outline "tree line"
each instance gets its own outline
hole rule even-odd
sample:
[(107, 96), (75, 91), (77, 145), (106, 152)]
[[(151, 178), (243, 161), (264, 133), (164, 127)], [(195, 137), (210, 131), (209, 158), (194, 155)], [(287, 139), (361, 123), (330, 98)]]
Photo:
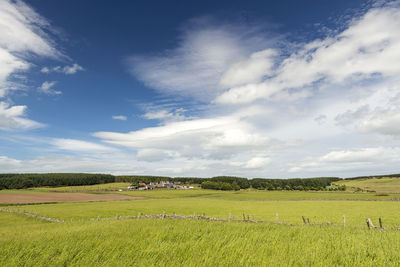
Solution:
[(43, 174), (0, 174), (0, 189), (19, 189), (35, 187), (49, 186), (53, 187), (60, 186), (67, 186), (90, 185), (97, 184), (110, 183), (115, 181), (115, 177), (113, 175), (103, 174), (70, 173), (45, 173)]
[[(0, 189), (18, 189), (34, 187), (48, 186), (52, 187), (61, 186), (69, 186), (88, 185), (117, 182), (128, 182), (133, 184), (165, 181), (178, 182), (185, 184), (199, 184), (204, 189), (227, 190), (237, 190), (251, 188), (262, 190), (324, 190), (334, 182), (342, 179), (335, 177), (303, 178), (281, 179), (256, 178), (250, 179), (241, 177), (229, 176), (218, 176), (209, 178), (191, 177), (146, 176), (136, 175), (115, 176), (107, 174), (66, 173), (45, 173), (43, 174), (0, 174)], [(343, 190), (343, 187), (337, 187), (337, 190)]]

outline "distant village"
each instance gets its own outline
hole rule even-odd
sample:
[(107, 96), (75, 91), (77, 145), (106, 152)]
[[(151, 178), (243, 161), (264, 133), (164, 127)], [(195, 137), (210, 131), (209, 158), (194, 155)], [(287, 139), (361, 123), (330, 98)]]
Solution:
[(127, 190), (146, 190), (163, 189), (161, 188), (170, 189), (192, 189), (195, 187), (191, 186), (182, 185), (181, 182), (159, 181), (161, 182), (151, 182), (148, 184), (144, 183), (140, 183), (136, 186), (132, 185), (132, 186), (127, 187)]

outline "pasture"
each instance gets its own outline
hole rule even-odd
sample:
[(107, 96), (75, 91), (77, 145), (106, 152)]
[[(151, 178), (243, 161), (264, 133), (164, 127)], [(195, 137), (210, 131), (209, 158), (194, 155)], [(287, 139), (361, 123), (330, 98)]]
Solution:
[[(395, 266), (400, 261), (399, 250), (400, 231), (394, 230), (396, 226), (400, 226), (400, 202), (396, 201), (398, 194), (379, 196), (373, 193), (330, 192), (272, 191), (243, 190), (230, 192), (196, 189), (190, 190), (118, 191), (103, 191), (109, 188), (117, 188), (112, 184), (106, 184), (93, 191), (94, 186), (57, 188), (60, 192), (50, 192), (53, 188), (37, 188), (29, 190), (0, 190), (0, 197), (9, 197), (17, 192), (33, 199), (45, 194), (108, 196), (132, 197), (136, 199), (87, 202), (64, 202), (48, 204), (12, 205), (2, 204), (4, 209), (0, 214), (0, 261), (7, 266), (58, 266), (62, 265), (93, 266), (199, 266), (266, 265), (279, 266), (330, 265)], [(204, 215), (227, 221), (210, 221), (190, 219), (145, 219), (142, 215), (163, 214)], [(389, 230), (368, 230), (365, 221), (369, 218), (378, 225), (378, 218), (382, 218), (384, 227)], [(242, 222), (243, 215), (251, 220), (263, 220), (263, 223)], [(141, 214), (142, 219), (117, 219), (123, 216), (137, 216)], [(56, 219), (52, 222), (37, 219), (41, 216)], [(309, 220), (310, 224), (303, 224), (302, 215)], [(25, 215), (37, 213), (38, 217)], [(346, 220), (343, 226), (343, 213)]]
[(400, 178), (395, 178), (385, 177), (387, 178), (371, 179), (366, 179), (346, 180), (338, 182), (338, 184), (342, 184), (346, 185), (348, 190), (351, 191), (357, 190), (357, 188), (359, 188), (366, 191), (375, 191), (378, 193), (399, 193), (400, 191)]
[(179, 220), (156, 220), (152, 219), (77, 222), (59, 223), (47, 223), (13, 214), (0, 214), (0, 261), (7, 266), (63, 266), (67, 265), (86, 266), (253, 266), (308, 266), (313, 265), (324, 266), (395, 266), (400, 261), (399, 248), (400, 231), (373, 231), (351, 228), (343, 228), (328, 226), (294, 226), (267, 224), (256, 224), (229, 222), (215, 222)]

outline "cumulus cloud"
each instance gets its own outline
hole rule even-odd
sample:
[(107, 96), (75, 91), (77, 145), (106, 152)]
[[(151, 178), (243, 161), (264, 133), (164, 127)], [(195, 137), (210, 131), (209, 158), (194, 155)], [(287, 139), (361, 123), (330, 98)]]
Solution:
[(83, 71), (84, 69), (84, 68), (76, 63), (72, 64), (74, 65), (68, 66), (63, 66), (65, 67), (60, 66), (50, 67), (52, 68), (47, 67), (43, 67), (41, 70), (42, 73), (53, 73), (51, 72), (62, 73), (68, 75), (74, 74), (78, 72), (79, 71)]

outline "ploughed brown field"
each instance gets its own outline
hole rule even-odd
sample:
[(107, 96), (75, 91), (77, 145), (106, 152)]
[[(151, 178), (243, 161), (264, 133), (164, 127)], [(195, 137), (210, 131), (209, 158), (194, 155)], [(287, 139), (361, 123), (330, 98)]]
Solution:
[(0, 194), (0, 203), (12, 204), (29, 203), (34, 203), (57, 202), (80, 202), (101, 201), (124, 200), (140, 199), (144, 197), (136, 197), (123, 195), (113, 194), (99, 194), (77, 193), (10, 193), (8, 194)]

